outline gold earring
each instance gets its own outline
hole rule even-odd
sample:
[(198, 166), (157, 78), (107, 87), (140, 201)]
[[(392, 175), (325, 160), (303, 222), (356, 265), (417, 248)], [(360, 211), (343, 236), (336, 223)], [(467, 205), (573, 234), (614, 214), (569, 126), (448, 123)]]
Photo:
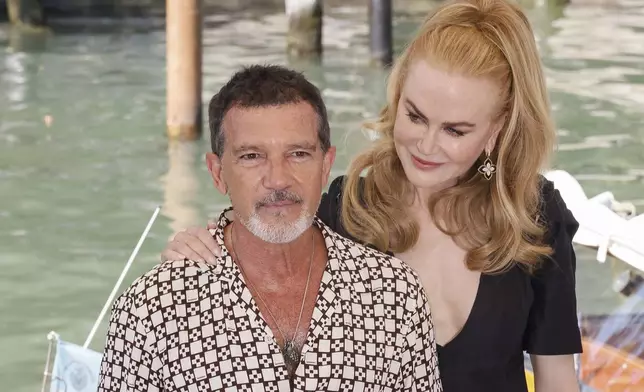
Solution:
[(492, 177), (493, 175), (496, 171), (496, 165), (492, 162), (490, 158), (489, 153), (486, 152), (486, 158), (482, 165), (478, 167), (478, 172), (483, 175), (484, 178), (489, 181)]

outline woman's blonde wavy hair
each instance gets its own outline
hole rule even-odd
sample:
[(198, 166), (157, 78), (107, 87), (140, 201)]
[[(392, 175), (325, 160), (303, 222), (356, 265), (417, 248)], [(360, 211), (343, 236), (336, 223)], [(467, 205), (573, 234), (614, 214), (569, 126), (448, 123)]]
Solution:
[(505, 0), (462, 0), (445, 3), (433, 11), (424, 21), (415, 37), (394, 64), (387, 85), (387, 103), (374, 123), (366, 125), (381, 136), (371, 149), (359, 155), (349, 167), (343, 197), (342, 220), (349, 233), (358, 239), (383, 251), (404, 252), (418, 242), (419, 230), (417, 222), (409, 215), (406, 202), (414, 190), (407, 179), (394, 147), (393, 132), (399, 99), (409, 66), (413, 61), (424, 60), (433, 65), (439, 65), (468, 76), (491, 78), (504, 88), (505, 99), (499, 118), (502, 123), (495, 148), (490, 157), (498, 168), (490, 182), (476, 172), (485, 155), (454, 186), (434, 194), (428, 202), (430, 214), (440, 230), (453, 237), (458, 245), (468, 250), (466, 262), (469, 269), (489, 274), (503, 272), (517, 263), (531, 272), (543, 257), (551, 254), (551, 248), (543, 243), (545, 228), (538, 217), (540, 206), (540, 171), (547, 163), (555, 142), (555, 132), (551, 117), (548, 97), (538, 51), (529, 21), (518, 6)]

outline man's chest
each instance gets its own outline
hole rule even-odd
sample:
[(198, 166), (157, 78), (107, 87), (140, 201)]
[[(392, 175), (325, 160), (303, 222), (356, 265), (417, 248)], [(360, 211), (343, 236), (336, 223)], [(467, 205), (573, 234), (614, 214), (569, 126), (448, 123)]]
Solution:
[(222, 391), (231, 388), (241, 391), (290, 391), (291, 380), (296, 391), (341, 391), (345, 390), (386, 391), (394, 390), (398, 382), (402, 360), (399, 348), (404, 345), (403, 336), (397, 332), (396, 307), (364, 308), (362, 301), (374, 301), (374, 293), (356, 296), (348, 294), (344, 299), (339, 297), (324, 306), (317, 306), (313, 313), (311, 325), (294, 378), (290, 380), (284, 358), (271, 330), (251, 302), (233, 303), (229, 300), (212, 298), (186, 306), (185, 311), (177, 310), (174, 318), (166, 322), (166, 326), (157, 330), (164, 337), (158, 341), (160, 357), (163, 362), (161, 372), (167, 390)]

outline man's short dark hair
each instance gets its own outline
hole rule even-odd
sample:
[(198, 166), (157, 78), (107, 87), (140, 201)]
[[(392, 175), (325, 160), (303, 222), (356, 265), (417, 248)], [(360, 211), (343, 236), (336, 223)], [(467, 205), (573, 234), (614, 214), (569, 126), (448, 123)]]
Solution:
[(222, 127), (224, 116), (231, 107), (249, 108), (255, 108), (307, 102), (312, 106), (319, 118), (318, 137), (323, 152), (329, 151), (330, 143), (330, 130), (326, 108), (319, 89), (305, 78), (302, 73), (278, 65), (253, 65), (236, 72), (231, 78), (209, 102), (209, 125), (211, 136), (211, 145), (213, 153), (221, 157), (224, 150), (224, 133)]

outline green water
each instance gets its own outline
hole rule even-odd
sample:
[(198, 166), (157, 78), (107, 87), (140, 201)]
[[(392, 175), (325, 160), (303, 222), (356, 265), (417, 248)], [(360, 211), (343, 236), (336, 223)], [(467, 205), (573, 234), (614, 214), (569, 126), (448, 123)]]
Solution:
[[(164, 33), (158, 20), (121, 23), (102, 19), (100, 28), (84, 30), (78, 27), (91, 22), (58, 22), (57, 34), (41, 41), (18, 36), (6, 26), (0, 26), (0, 368), (0, 391), (28, 392), (39, 389), (47, 348), (46, 334), (53, 329), (66, 340), (82, 344), (155, 206), (165, 205), (125, 282), (129, 283), (157, 262), (161, 248), (175, 231), (215, 216), (226, 202), (212, 187), (202, 158), (210, 143), (207, 134), (200, 142), (169, 146), (165, 137), (165, 101)], [(610, 189), (619, 200), (631, 200), (641, 212), (644, 206), (644, 0), (630, 0), (609, 8), (577, 7), (557, 8), (541, 6), (530, 10), (545, 64), (560, 135), (556, 166), (577, 175), (589, 196)], [(322, 89), (330, 110), (334, 142), (339, 148), (334, 174), (343, 173), (351, 156), (369, 143), (369, 136), (360, 130), (360, 122), (374, 115), (382, 103), (385, 72), (368, 67), (366, 9), (347, 7), (326, 9), (325, 56), (322, 65), (296, 64)], [(204, 32), (204, 103), (239, 65), (257, 62), (288, 63), (283, 54), (285, 19), (277, 10), (274, 14), (246, 10), (242, 19), (221, 15), (207, 16)], [(611, 278), (627, 267), (613, 258), (604, 264), (597, 263), (591, 250), (578, 248), (578, 286), (580, 309), (586, 313), (607, 313), (616, 309), (626, 301), (611, 291)], [(398, 49), (418, 24), (424, 6), (401, 1), (395, 23), (395, 36)], [(105, 322), (91, 347), (102, 350)], [(47, 127), (46, 115), (53, 119)]]

